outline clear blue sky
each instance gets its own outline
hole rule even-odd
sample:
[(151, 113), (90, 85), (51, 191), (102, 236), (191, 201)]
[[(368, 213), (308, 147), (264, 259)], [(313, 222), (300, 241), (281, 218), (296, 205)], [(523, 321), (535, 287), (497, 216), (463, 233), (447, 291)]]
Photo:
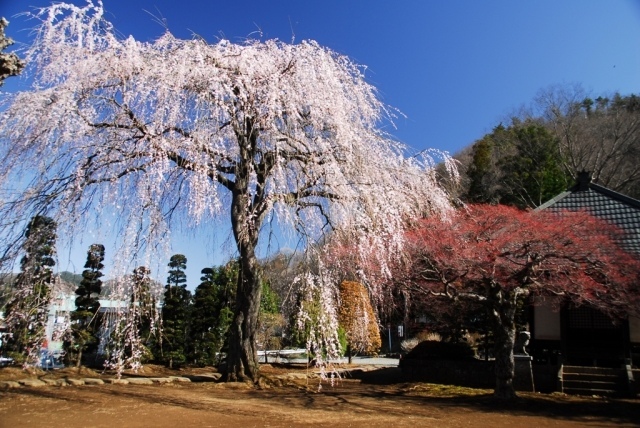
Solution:
[[(487, 133), (511, 111), (531, 101), (539, 90), (554, 84), (579, 84), (596, 95), (618, 91), (623, 94), (640, 93), (640, 0), (485, 0), (415, 0), (411, 1), (367, 0), (284, 0), (280, 1), (252, 0), (219, 1), (213, 0), (103, 0), (108, 17), (123, 36), (133, 35), (137, 40), (153, 40), (165, 30), (156, 20), (161, 17), (175, 35), (186, 38), (195, 33), (212, 42), (221, 37), (237, 42), (247, 37), (267, 39), (276, 38), (286, 41), (312, 39), (367, 66), (368, 80), (378, 88), (384, 102), (401, 110), (408, 117), (397, 120), (398, 129), (392, 132), (399, 140), (416, 149), (433, 147), (454, 153)], [(45, 0), (0, 0), (0, 14), (11, 21), (6, 32), (18, 42), (28, 41), (28, 29), (36, 23), (14, 14), (51, 3)], [(184, 248), (179, 248), (190, 260), (189, 284), (196, 284), (202, 264)], [(8, 79), (3, 89), (11, 91), (17, 84)], [(218, 254), (212, 249), (208, 261)], [(73, 0), (78, 5), (86, 4), (84, 0)], [(83, 259), (75, 262), (79, 271)]]

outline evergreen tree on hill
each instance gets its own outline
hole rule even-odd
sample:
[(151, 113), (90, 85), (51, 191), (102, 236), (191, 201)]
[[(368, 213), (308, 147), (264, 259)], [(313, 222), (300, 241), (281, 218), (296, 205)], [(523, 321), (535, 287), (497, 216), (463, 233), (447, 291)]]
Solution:
[(565, 168), (565, 163), (559, 149), (558, 139), (544, 126), (533, 121), (522, 122), (515, 119), (509, 127), (500, 125), (473, 145), (469, 164), (466, 170), (468, 178), (468, 189), (460, 196), (464, 201), (478, 203), (498, 203), (525, 208), (535, 208), (566, 189), (572, 180)]
[(457, 182), (441, 168), (440, 179), (453, 195), (467, 202), (480, 203), (499, 203), (523, 207), (537, 207), (575, 183), (581, 170), (590, 172), (595, 183), (636, 199), (640, 198), (640, 102), (639, 95), (603, 95), (592, 97), (579, 86), (556, 86), (541, 90), (530, 106), (524, 108), (506, 125), (500, 124), (472, 145), (461, 150), (455, 157), (460, 163), (461, 180)]

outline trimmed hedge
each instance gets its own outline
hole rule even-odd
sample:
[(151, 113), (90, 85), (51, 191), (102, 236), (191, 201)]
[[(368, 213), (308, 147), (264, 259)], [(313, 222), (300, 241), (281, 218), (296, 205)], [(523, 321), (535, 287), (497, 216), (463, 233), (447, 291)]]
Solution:
[(467, 360), (474, 359), (475, 353), (472, 347), (467, 343), (454, 343), (428, 340), (420, 343), (409, 352), (403, 359), (434, 360)]

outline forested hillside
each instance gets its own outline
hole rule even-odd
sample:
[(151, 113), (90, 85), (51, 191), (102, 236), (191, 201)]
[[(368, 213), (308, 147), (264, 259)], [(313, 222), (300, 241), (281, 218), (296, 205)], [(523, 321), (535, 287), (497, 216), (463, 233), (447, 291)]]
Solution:
[(451, 192), (464, 202), (500, 203), (522, 207), (536, 207), (569, 187), (575, 182), (578, 171), (592, 172), (594, 182), (631, 197), (640, 198), (640, 97), (634, 94), (627, 95), (615, 94), (592, 97), (579, 87), (554, 87), (540, 92), (530, 105), (512, 116), (506, 123), (500, 123), (488, 134), (454, 156), (460, 163), (461, 183), (448, 185)]

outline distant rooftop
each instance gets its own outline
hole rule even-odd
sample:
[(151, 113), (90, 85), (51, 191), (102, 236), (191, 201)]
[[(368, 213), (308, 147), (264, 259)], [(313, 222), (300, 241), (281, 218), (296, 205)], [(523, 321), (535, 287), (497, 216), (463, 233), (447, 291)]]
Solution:
[(616, 192), (591, 182), (591, 177), (589, 173), (581, 172), (578, 178), (578, 183), (568, 191), (564, 192), (537, 208), (537, 210), (549, 209), (554, 210), (586, 210), (595, 216), (614, 224), (625, 232), (625, 237), (621, 243), (621, 247), (634, 254), (640, 256), (640, 201)]

